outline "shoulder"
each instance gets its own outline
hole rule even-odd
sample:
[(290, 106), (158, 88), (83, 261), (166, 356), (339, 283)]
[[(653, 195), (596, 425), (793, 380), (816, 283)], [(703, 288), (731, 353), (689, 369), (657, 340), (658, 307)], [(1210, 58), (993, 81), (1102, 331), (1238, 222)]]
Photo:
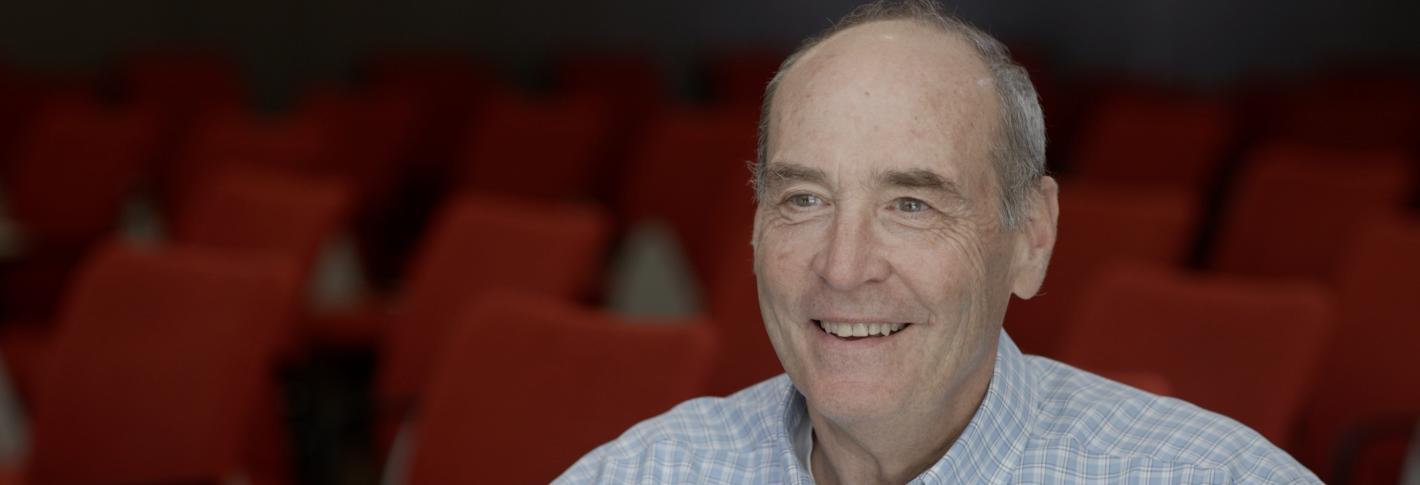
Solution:
[(782, 429), (783, 404), (791, 390), (788, 378), (782, 375), (723, 398), (707, 397), (683, 402), (667, 412), (637, 424), (616, 439), (587, 454), (558, 479), (558, 483), (619, 483), (649, 481), (659, 483), (670, 477), (685, 478), (676, 482), (688, 481), (730, 483), (729, 477), (758, 477), (752, 474), (780, 456), (781, 449), (788, 450)]
[(1188, 481), (1196, 483), (1320, 483), (1314, 475), (1255, 431), (1231, 419), (1180, 400), (1154, 395), (1045, 358), (1029, 357), (1028, 362), (1038, 378), (1039, 399), (1035, 425), (1030, 448), (1036, 451), (1035, 458), (1048, 461), (1067, 456), (1098, 468), (1126, 469), (1132, 467), (1145, 471), (1191, 477)]

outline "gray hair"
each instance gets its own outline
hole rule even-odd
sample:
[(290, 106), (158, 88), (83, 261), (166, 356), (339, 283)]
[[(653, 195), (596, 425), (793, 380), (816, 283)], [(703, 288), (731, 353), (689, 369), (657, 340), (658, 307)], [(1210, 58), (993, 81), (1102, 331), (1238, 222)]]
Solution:
[(876, 21), (908, 19), (938, 28), (945, 32), (959, 35), (966, 39), (990, 71), (999, 103), (1001, 115), (996, 138), (990, 148), (990, 157), (1001, 188), (1002, 223), (1005, 228), (1014, 228), (1021, 218), (1028, 202), (1027, 196), (1045, 172), (1045, 154), (1046, 138), (1043, 116), (1036, 91), (1025, 69), (1011, 59), (1008, 49), (998, 40), (960, 19), (948, 14), (933, 0), (879, 0), (856, 9), (823, 33), (806, 41), (784, 61), (766, 88), (759, 123), (757, 161), (753, 168), (753, 183), (757, 199), (763, 201), (766, 175), (768, 134), (773, 98), (783, 75), (807, 52), (824, 40), (848, 28)]

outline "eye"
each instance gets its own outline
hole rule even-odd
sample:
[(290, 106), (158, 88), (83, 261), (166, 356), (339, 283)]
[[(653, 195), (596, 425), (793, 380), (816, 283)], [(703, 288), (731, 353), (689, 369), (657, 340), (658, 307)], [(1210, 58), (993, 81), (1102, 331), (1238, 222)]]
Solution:
[(797, 208), (809, 208), (822, 204), (822, 198), (812, 194), (795, 194), (786, 199), (787, 203)]
[(917, 213), (925, 211), (930, 208), (925, 202), (914, 198), (900, 198), (894, 201), (893, 209), (906, 213)]

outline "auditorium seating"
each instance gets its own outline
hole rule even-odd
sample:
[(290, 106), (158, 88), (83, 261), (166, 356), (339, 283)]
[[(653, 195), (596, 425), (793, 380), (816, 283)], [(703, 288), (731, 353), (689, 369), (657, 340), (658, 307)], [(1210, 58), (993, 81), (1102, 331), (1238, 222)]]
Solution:
[(481, 104), (466, 140), (459, 165), (456, 169), (459, 189), (547, 200), (589, 200), (604, 192), (601, 187), (610, 181), (605, 163), (611, 146), (614, 123), (609, 100), (589, 97), (562, 97), (538, 99), (524, 93), (508, 93), (490, 98)]
[(1229, 153), (1236, 131), (1233, 115), (1225, 100), (1197, 95), (1146, 92), (1137, 89), (1107, 94), (1086, 114), (1076, 140), (1071, 161), (1072, 174), (1088, 180), (1149, 185), (1165, 185), (1202, 190), (1212, 182)]
[(1038, 294), (1030, 300), (1014, 299), (1008, 308), (1005, 328), (1024, 352), (1052, 357), (1058, 355), (1060, 340), (1067, 331), (1066, 326), (1082, 295), (1102, 268), (1121, 262), (1142, 262), (1175, 267), (1182, 267), (1194, 243), (1199, 224), (1201, 203), (1194, 189), (1167, 186), (1151, 188), (1119, 183), (1102, 183), (1076, 179), (1061, 180), (1056, 242), (1044, 282)]
[(414, 429), (413, 451), (406, 483), (548, 483), (593, 447), (612, 439), (638, 421), (666, 411), (681, 401), (703, 394), (716, 338), (708, 323), (695, 320), (633, 323), (555, 298), (494, 293), (478, 299), (457, 313), (438, 359), (428, 393), (428, 405)]
[(752, 217), (720, 230), (718, 239), (720, 259), (708, 278), (706, 289), (707, 310), (720, 336), (720, 343), (710, 381), (709, 393), (716, 395), (727, 395), (784, 372), (768, 336), (760, 309), (751, 243)]
[[(766, 46), (673, 53), (657, 51), (552, 52), (506, 77), (464, 52), (378, 51), (360, 59), (353, 79), (313, 79), (317, 88), (295, 86), (295, 103), (274, 102), (265, 82), (250, 94), (239, 65), (215, 52), (159, 51), (118, 58), (112, 72), (44, 73), (0, 65), (0, 210), (21, 229), (22, 245), (0, 246), (0, 350), (26, 405), (34, 406), (34, 458), (21, 473), (37, 483), (292, 479), (285, 449), (340, 441), (291, 442), (289, 434), (327, 425), (327, 412), (304, 400), (330, 390), (288, 379), (286, 410), (272, 387), (295, 373), (343, 378), (354, 396), (338, 411), (360, 444), (374, 431), (378, 458), (403, 423), (412, 454), (391, 475), (416, 483), (548, 481), (600, 442), (690, 396), (730, 394), (783, 371), (765, 331), (753, 269), (751, 172), (761, 95), (782, 57)], [(1343, 75), (1300, 84), (1263, 83), (1253, 99), (1238, 99), (1235, 85), (1204, 95), (1100, 79), (1098, 71), (1038, 76), (1045, 59), (1027, 60), (1047, 104), (1052, 172), (1060, 181), (1059, 233), (1045, 282), (1035, 299), (1011, 301), (1005, 327), (1023, 351), (1062, 360), (1143, 390), (1195, 402), (1257, 428), (1331, 483), (1392, 483), (1420, 416), (1416, 291), (1420, 92), (1410, 78)], [(647, 227), (669, 229), (686, 256), (704, 314), (677, 320), (612, 316), (599, 296), (603, 261), (610, 243)], [(321, 248), (344, 229), (353, 229), (373, 290), (350, 311), (290, 316)], [(171, 244), (140, 250), (108, 243), (134, 201), (156, 194)], [(65, 287), (70, 290), (57, 318), (49, 311)]]
[(566, 53), (551, 61), (551, 74), (559, 92), (575, 96), (589, 96), (605, 97), (613, 100), (621, 113), (635, 117), (649, 114), (665, 102), (670, 94), (660, 67), (649, 57), (632, 53), (590, 52)]
[(753, 195), (749, 185), (750, 172), (746, 165), (755, 158), (756, 111), (738, 109), (703, 110), (678, 109), (667, 111), (655, 120), (638, 139), (621, 181), (617, 202), (618, 214), (627, 225), (652, 220), (666, 223), (679, 238), (703, 288), (719, 257), (722, 227), (745, 227), (742, 222), (753, 218)]
[(1322, 76), (1287, 90), (1276, 100), (1265, 128), (1271, 136), (1337, 147), (1364, 148), (1379, 148), (1396, 147), (1414, 149), (1420, 146), (1416, 133), (1420, 133), (1420, 86), (1413, 75), (1385, 70), (1353, 69)]
[(179, 203), (189, 197), (189, 192), (200, 185), (211, 173), (231, 167), (255, 167), (301, 174), (319, 174), (336, 172), (335, 145), (337, 134), (331, 126), (316, 117), (267, 116), (245, 111), (209, 112), (197, 120), (188, 137), (162, 174), (168, 204)]
[(20, 225), (25, 237), (38, 247), (48, 244), (67, 245), (87, 242), (115, 228), (124, 200), (140, 181), (153, 157), (158, 134), (158, 121), (155, 113), (133, 105), (109, 107), (88, 96), (65, 96), (53, 99), (42, 107), (23, 134), (13, 157), (5, 163), (3, 175), (7, 213)]
[(227, 479), (243, 476), (242, 455), (258, 400), (262, 398), (276, 330), (290, 315), (295, 294), (294, 276), (289, 267), (272, 260), (192, 248), (145, 250), (112, 245), (99, 250), (81, 273), (62, 310), (57, 337), (40, 382), (32, 421), (33, 449), (24, 474), (31, 483), (148, 483)]
[(392, 318), (378, 331), (380, 359), (376, 383), (377, 405), (399, 420), (425, 387), (434, 360), (457, 308), (482, 292), (497, 289), (519, 290), (574, 301), (583, 301), (593, 294), (610, 235), (608, 219), (599, 209), (590, 206), (527, 202), (465, 194), (448, 203), (434, 222), (410, 268)]
[(717, 104), (740, 106), (750, 109), (759, 109), (769, 82), (789, 53), (770, 49), (759, 49), (744, 48), (714, 53), (707, 59), (705, 69), (711, 97)]
[(349, 209), (350, 200), (348, 188), (338, 180), (249, 168), (230, 168), (212, 174), (183, 206), (173, 225), (171, 237), (175, 242), (238, 251), (273, 253), (292, 258), (308, 271), (315, 261), (318, 252), (339, 230)]
[(1274, 443), (1289, 443), (1313, 375), (1321, 365), (1326, 341), (1332, 333), (1335, 313), (1332, 298), (1321, 286), (1305, 282), (1259, 281), (1226, 276), (1189, 274), (1181, 270), (1141, 265), (1123, 265), (1104, 271), (1084, 294), (1062, 342), (1061, 360), (1093, 372), (1135, 371), (1156, 373), (1168, 381), (1174, 396), (1231, 417), (1255, 429)]
[(133, 105), (107, 106), (88, 95), (51, 96), (38, 103), (38, 111), (16, 140), (15, 150), (0, 168), (6, 216), (13, 225), (4, 237), (4, 274), (0, 275), (4, 314), (10, 318), (47, 319), (73, 269), (89, 245), (117, 228), (125, 204), (140, 184), (154, 155), (159, 125), (153, 112)]
[(1357, 221), (1405, 207), (1415, 186), (1416, 164), (1410, 153), (1393, 149), (1364, 149), (1330, 148), (1306, 144), (1276, 143), (1259, 146), (1251, 153), (1225, 201), (1223, 214), (1213, 248), (1212, 268), (1229, 273), (1275, 277), (1306, 277), (1331, 282), (1349, 236), (1355, 232)]
[(471, 114), (486, 92), (499, 86), (500, 82), (490, 67), (467, 55), (454, 52), (416, 52), (386, 51), (373, 56), (363, 65), (364, 87), (377, 93), (389, 93), (414, 100), (418, 112), (419, 126), (411, 161), (417, 165), (413, 170), (432, 170), (453, 162)]
[(246, 102), (246, 86), (238, 65), (232, 60), (218, 53), (195, 51), (151, 51), (129, 56), (122, 61), (118, 88), (123, 97), (137, 102), (157, 105), (172, 122), (183, 123), (202, 112), (231, 109), (241, 106)]
[[(1298, 458), (1329, 482), (1343, 478), (1333, 475), (1342, 447), (1351, 446), (1350, 452), (1358, 454), (1349, 459), (1361, 459), (1375, 441), (1383, 442), (1398, 435), (1402, 443), (1408, 440), (1420, 415), (1420, 368), (1414, 360), (1420, 353), (1420, 326), (1415, 323), (1420, 311), (1415, 275), (1420, 274), (1420, 220), (1410, 214), (1387, 214), (1371, 218), (1358, 226), (1338, 275), (1338, 325), (1330, 337), (1325, 358), (1313, 386), (1300, 439)], [(1386, 471), (1397, 477), (1398, 469), (1392, 468)]]

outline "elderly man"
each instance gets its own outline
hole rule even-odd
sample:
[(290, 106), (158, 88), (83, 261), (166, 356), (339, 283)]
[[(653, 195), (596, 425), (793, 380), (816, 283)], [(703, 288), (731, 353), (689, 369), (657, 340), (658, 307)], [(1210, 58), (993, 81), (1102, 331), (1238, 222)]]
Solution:
[(1029, 299), (1041, 285), (1054, 241), (1057, 215), (1056, 182), (1044, 174), (1044, 127), (1031, 81), (996, 40), (920, 0), (864, 7), (789, 58), (770, 85), (761, 123), (761, 145), (755, 179), (759, 201), (752, 240), (762, 313), (770, 339), (787, 373), (724, 399), (695, 399), (637, 426), (583, 458), (558, 480), (567, 483), (1055, 483), (1318, 483), (1312, 474), (1247, 427), (1180, 401), (1154, 396), (1042, 358), (1023, 356), (1001, 329), (1011, 293)]

